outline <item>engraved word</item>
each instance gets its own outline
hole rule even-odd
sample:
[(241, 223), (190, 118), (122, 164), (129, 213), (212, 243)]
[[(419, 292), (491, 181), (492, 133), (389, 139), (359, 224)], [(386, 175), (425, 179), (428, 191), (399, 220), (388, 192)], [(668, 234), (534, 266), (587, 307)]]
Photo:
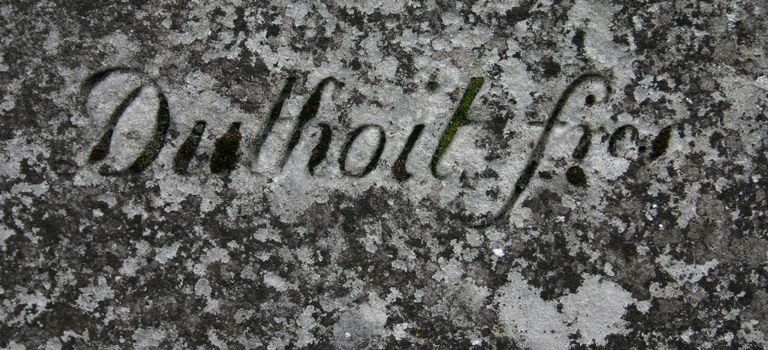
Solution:
[[(143, 92), (154, 91), (158, 100), (153, 133), (149, 141), (135, 160), (128, 166), (118, 170), (106, 165), (99, 169), (101, 175), (112, 176), (127, 173), (139, 173), (148, 167), (158, 156), (165, 144), (171, 119), (167, 99), (157, 83), (147, 80), (129, 92), (110, 114), (105, 130), (91, 149), (88, 161), (94, 163), (103, 161), (110, 152), (114, 131), (121, 118)], [(543, 129), (507, 199), (499, 209), (487, 215), (457, 214), (467, 221), (479, 226), (489, 225), (503, 218), (508, 211), (513, 208), (530, 183), (543, 158), (554, 127), (559, 124), (563, 109), (577, 90), (589, 84), (598, 84), (603, 86), (606, 92), (602, 100), (608, 99), (610, 87), (606, 78), (598, 74), (584, 74), (568, 85), (558, 99), (552, 111), (544, 123)], [(363, 124), (350, 131), (342, 147), (338, 161), (339, 170), (343, 175), (358, 178), (364, 177), (377, 168), (386, 145), (387, 136), (383, 127), (375, 124)], [(470, 80), (456, 109), (441, 135), (429, 161), (429, 171), (436, 180), (445, 177), (437, 171), (438, 165), (451, 145), (458, 130), (473, 122), (468, 116), (470, 108), (484, 83), (484, 77), (475, 77)], [(332, 86), (338, 89), (344, 87), (344, 83), (333, 77), (328, 77), (319, 82), (303, 105), (278, 162), (280, 169), (284, 168), (309, 125), (317, 116), (324, 90)], [(242, 123), (238, 121), (230, 124), (228, 131), (215, 140), (214, 149), (209, 160), (210, 171), (215, 174), (227, 174), (236, 168), (239, 161), (241, 144), (243, 137), (240, 130)], [(196, 154), (207, 125), (206, 120), (198, 120), (187, 137), (179, 147), (173, 160), (173, 171), (185, 176), (191, 161)], [(297, 79), (289, 78), (285, 83), (276, 102), (271, 107), (264, 126), (256, 136), (252, 145), (254, 155), (258, 157), (265, 142), (269, 138)], [(571, 156), (576, 164), (567, 169), (566, 178), (571, 185), (583, 187), (587, 185), (587, 176), (579, 164), (588, 154), (592, 141), (593, 130), (587, 125), (580, 125), (582, 134)], [(399, 182), (407, 181), (413, 174), (405, 167), (409, 156), (425, 128), (423, 123), (413, 127), (390, 170), (393, 178)], [(627, 157), (632, 148), (638, 144), (639, 130), (631, 125), (623, 125), (609, 135), (609, 153), (616, 157)], [(363, 168), (358, 170), (349, 169), (347, 163), (349, 154), (359, 137), (365, 132), (376, 134), (376, 146)], [(318, 123), (320, 133), (319, 140), (311, 151), (306, 167), (308, 173), (314, 177), (316, 168), (326, 160), (332, 137), (331, 127), (325, 123)], [(668, 147), (672, 133), (672, 127), (666, 127), (654, 138), (646, 159), (653, 160), (664, 154)], [(115, 74), (137, 72), (124, 68), (114, 68), (95, 74), (84, 82), (84, 95), (87, 99), (96, 85)], [(585, 98), (584, 104), (589, 107), (598, 102), (596, 96), (591, 94)], [(84, 107), (83, 111), (87, 116), (88, 110)], [(642, 146), (639, 153), (645, 152)]]

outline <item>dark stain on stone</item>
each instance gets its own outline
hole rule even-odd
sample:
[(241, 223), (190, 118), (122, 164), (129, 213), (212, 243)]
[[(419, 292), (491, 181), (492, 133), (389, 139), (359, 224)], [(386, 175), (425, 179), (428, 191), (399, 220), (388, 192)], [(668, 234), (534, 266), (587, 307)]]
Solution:
[(513, 25), (528, 18), (530, 15), (530, 8), (533, 4), (529, 1), (526, 1), (520, 6), (515, 7), (505, 12), (505, 19), (509, 25)]
[(553, 78), (557, 76), (561, 72), (561, 68), (560, 65), (550, 58), (542, 62), (543, 66), (543, 73), (545, 78)]
[(439, 86), (439, 84), (436, 79), (431, 79), (427, 82), (426, 86), (429, 92), (430, 91), (435, 91)]
[(235, 122), (231, 124), (229, 129), (223, 136), (216, 140), (210, 162), (210, 168), (212, 173), (216, 174), (225, 172), (229, 172), (235, 169), (239, 158), (239, 149), (242, 136), (240, 130), (241, 122)]
[(650, 157), (652, 160), (658, 158), (664, 154), (668, 148), (672, 135), (672, 127), (667, 127), (662, 129), (660, 133), (653, 139), (651, 146), (651, 152)]
[(569, 183), (575, 186), (580, 187), (587, 187), (587, 177), (582, 168), (578, 166), (572, 166), (567, 169), (566, 173), (566, 177)]
[(581, 29), (577, 29), (574, 34), (571, 41), (577, 48), (581, 53), (584, 49), (584, 41), (585, 31)]

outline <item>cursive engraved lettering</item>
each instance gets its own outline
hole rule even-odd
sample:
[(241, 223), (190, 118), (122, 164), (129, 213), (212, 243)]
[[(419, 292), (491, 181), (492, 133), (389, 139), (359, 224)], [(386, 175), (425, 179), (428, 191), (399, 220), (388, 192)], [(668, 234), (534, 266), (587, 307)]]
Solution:
[[(158, 108), (156, 112), (155, 129), (153, 134), (141, 153), (130, 166), (124, 170), (120, 170), (104, 167), (99, 170), (101, 175), (115, 175), (123, 172), (138, 173), (148, 167), (158, 156), (164, 145), (166, 136), (170, 125), (170, 115), (167, 100), (157, 84), (151, 83), (156, 92), (158, 100)], [(90, 153), (89, 162), (94, 163), (105, 159), (110, 150), (115, 127), (130, 105), (134, 103), (140, 94), (148, 87), (145, 82), (129, 94), (117, 107), (111, 114), (105, 131)], [(84, 83), (85, 97), (89, 96), (95, 86), (110, 76), (117, 73), (136, 73), (129, 69), (123, 68), (114, 68), (96, 74)], [(84, 105), (83, 110), (85, 115), (89, 114)]]
[[(384, 150), (386, 142), (386, 138), (384, 130), (381, 126), (373, 124), (366, 124), (360, 126), (353, 131), (343, 148), (339, 160), (340, 171), (345, 175), (352, 177), (363, 177), (365, 176), (375, 169)], [(369, 129), (374, 129), (378, 131), (378, 140), (376, 149), (368, 163), (361, 172), (357, 173), (350, 171), (346, 168), (346, 161), (351, 147), (355, 141), (362, 133)]]
[(468, 118), (468, 112), (476, 96), (484, 82), (484, 77), (473, 77), (464, 93), (456, 110), (440, 139), (438, 145), (433, 154), (430, 163), (430, 168), (432, 175), (436, 178), (441, 178), (445, 177), (437, 173), (437, 166), (452, 142), (459, 128), (472, 122)]
[[(497, 210), (480, 215), (463, 213), (457, 215), (472, 224), (478, 226), (487, 226), (504, 220), (507, 214), (520, 200), (529, 186), (546, 152), (554, 127), (562, 123), (560, 119), (566, 106), (577, 92), (598, 85), (603, 89), (600, 94), (590, 90), (581, 102), (588, 108), (607, 99), (611, 92), (608, 80), (600, 74), (583, 74), (568, 85), (557, 100), (549, 116), (543, 124), (543, 128), (508, 196)], [(163, 145), (170, 122), (170, 117), (167, 100), (157, 85), (144, 79), (141, 85), (131, 90), (110, 114), (104, 132), (90, 151), (88, 161), (94, 163), (104, 160), (109, 153), (115, 127), (128, 108), (150, 87), (155, 89), (159, 101), (153, 135), (136, 160), (124, 170), (102, 169), (101, 174), (112, 175), (124, 172), (140, 172), (156, 159)], [(338, 161), (341, 174), (350, 177), (361, 178), (371, 173), (378, 165), (386, 145), (386, 134), (383, 127), (375, 124), (363, 124), (351, 131), (341, 150)], [(438, 167), (460, 128), (474, 122), (469, 117), (469, 110), (484, 83), (484, 77), (472, 77), (455, 111), (440, 137), (429, 161), (429, 171), (434, 178), (443, 179), (445, 175), (439, 173)], [(327, 77), (318, 83), (302, 107), (279, 161), (279, 168), (283, 169), (301, 139), (302, 133), (317, 116), (325, 87), (332, 83), (339, 88), (345, 85), (334, 77)], [(231, 124), (228, 131), (215, 141), (214, 149), (209, 161), (210, 171), (214, 174), (225, 174), (235, 170), (240, 157), (241, 122), (237, 121)], [(582, 134), (571, 155), (575, 163), (564, 172), (568, 183), (578, 187), (587, 187), (588, 178), (581, 164), (591, 150), (594, 130), (587, 124), (580, 124)], [(297, 79), (291, 76), (284, 84), (275, 103), (271, 107), (265, 123), (253, 142), (254, 154), (258, 157), (265, 142), (270, 136)], [(189, 135), (178, 149), (173, 161), (173, 169), (177, 174), (186, 175), (190, 163), (197, 151), (207, 122), (201, 120), (196, 122)], [(638, 146), (639, 132), (635, 126), (627, 124), (616, 129), (608, 138), (608, 151), (612, 157), (632, 157), (632, 148)], [(426, 128), (425, 124), (417, 124), (413, 128), (397, 158), (390, 169), (392, 176), (397, 182), (403, 182), (414, 176), (406, 167), (409, 155)], [(311, 151), (307, 163), (307, 172), (313, 177), (319, 165), (327, 159), (334, 131), (328, 123), (317, 123), (320, 133), (317, 143)], [(376, 146), (364, 167), (358, 170), (350, 170), (347, 163), (351, 151), (359, 137), (368, 130), (376, 131)], [(651, 141), (647, 157), (651, 160), (657, 159), (666, 153), (670, 143), (673, 129), (669, 126), (663, 129)], [(126, 68), (116, 68), (95, 74), (83, 84), (86, 98), (97, 84), (116, 73), (136, 73)], [(638, 153), (645, 153), (641, 146)]]

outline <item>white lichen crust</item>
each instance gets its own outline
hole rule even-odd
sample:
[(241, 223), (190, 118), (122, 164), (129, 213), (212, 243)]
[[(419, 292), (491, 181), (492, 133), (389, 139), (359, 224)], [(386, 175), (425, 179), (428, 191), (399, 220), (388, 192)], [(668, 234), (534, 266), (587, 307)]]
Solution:
[(665, 1), (548, 0), (384, 1), (10, 1), (0, 1), (0, 349), (176, 348), (263, 349), (313, 348), (760, 349), (768, 347), (768, 226), (765, 215), (768, 180), (768, 5), (761, 0)]

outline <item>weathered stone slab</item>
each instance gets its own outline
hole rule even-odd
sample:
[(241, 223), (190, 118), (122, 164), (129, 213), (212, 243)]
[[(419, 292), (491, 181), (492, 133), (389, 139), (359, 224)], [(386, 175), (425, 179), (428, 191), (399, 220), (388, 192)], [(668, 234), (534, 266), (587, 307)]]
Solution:
[(768, 228), (766, 224), (768, 64), (764, 1), (609, 2), (605, 1), (410, 2), (393, 1), (261, 2), (169, 2), (11, 1), (0, 4), (0, 299), (0, 347), (11, 349), (122, 348), (529, 348), (536, 349), (637, 348), (765, 348), (767, 338)]

